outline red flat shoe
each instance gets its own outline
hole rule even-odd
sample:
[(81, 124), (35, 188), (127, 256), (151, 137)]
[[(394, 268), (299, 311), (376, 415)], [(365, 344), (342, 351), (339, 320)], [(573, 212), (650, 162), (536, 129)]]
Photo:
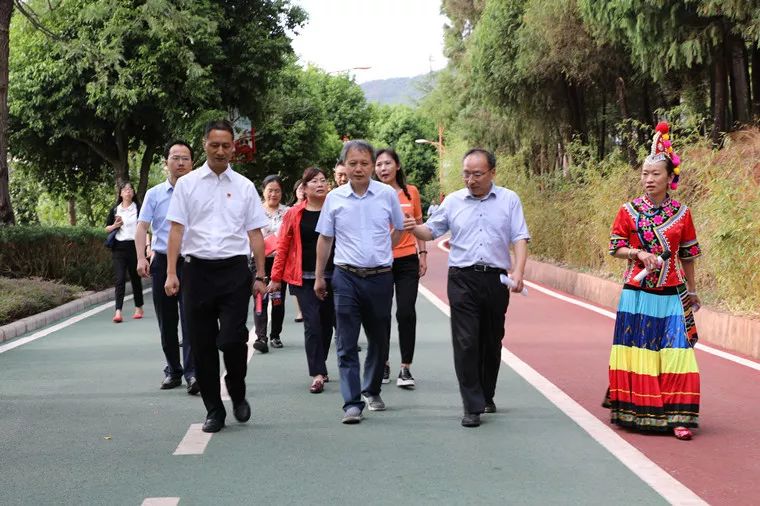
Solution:
[(684, 427), (678, 427), (674, 428), (674, 434), (677, 439), (682, 440), (691, 440), (693, 435), (691, 431), (688, 428)]
[(322, 393), (324, 389), (324, 383), (323, 381), (319, 379), (315, 379), (311, 385), (309, 389), (310, 392), (314, 394)]
[(122, 316), (118, 315), (115, 315), (112, 320), (115, 323), (120, 323), (123, 321)]
[(135, 319), (142, 319), (144, 315), (143, 313), (138, 313), (136, 312), (133, 316), (132, 318)]

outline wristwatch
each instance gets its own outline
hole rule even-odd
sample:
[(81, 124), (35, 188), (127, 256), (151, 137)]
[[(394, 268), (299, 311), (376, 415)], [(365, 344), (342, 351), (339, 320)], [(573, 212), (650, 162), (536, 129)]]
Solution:
[(268, 279), (269, 278), (263, 277), (261, 277), (257, 276), (256, 278), (255, 276), (255, 281), (260, 281), (266, 283)]

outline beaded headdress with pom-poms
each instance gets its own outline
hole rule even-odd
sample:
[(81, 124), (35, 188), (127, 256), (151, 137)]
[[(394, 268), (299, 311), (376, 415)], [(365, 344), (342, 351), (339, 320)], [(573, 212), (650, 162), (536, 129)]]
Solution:
[(668, 159), (672, 162), (674, 167), (673, 171), (675, 176), (670, 186), (671, 190), (676, 190), (678, 186), (681, 162), (679, 157), (674, 151), (670, 139), (669, 130), (669, 126), (667, 122), (664, 121), (657, 123), (651, 147), (651, 151), (644, 163), (655, 163)]

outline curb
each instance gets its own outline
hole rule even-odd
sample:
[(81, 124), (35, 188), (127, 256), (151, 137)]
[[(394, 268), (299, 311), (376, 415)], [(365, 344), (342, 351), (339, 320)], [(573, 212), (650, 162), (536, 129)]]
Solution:
[[(114, 287), (89, 294), (49, 310), (30, 316), (24, 318), (0, 327), (0, 344), (38, 329), (57, 322), (91, 307), (112, 300), (114, 296)], [(143, 288), (147, 288), (151, 286), (150, 279), (143, 279)], [(132, 288), (130, 283), (125, 289), (125, 295), (132, 295)]]
[[(604, 307), (612, 311), (616, 311), (622, 288), (621, 283), (616, 282), (542, 262), (529, 259), (526, 265), (525, 278), (545, 285)], [(694, 314), (700, 340), (724, 349), (740, 353), (755, 359), (760, 359), (760, 321), (721, 312), (704, 307)]]

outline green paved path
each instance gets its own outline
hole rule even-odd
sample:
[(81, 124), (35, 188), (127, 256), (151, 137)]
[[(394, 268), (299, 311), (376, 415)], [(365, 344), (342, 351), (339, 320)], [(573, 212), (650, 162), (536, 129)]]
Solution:
[[(492, 504), (607, 504), (621, 501), (632, 504), (663, 504), (660, 497), (515, 373), (503, 365), (496, 401), (500, 413), (485, 416), (480, 429), (463, 429), (459, 424), (461, 410), (450, 351), (448, 318), (421, 296), (418, 302), (419, 332), (413, 372), (419, 385), (415, 391), (400, 390), (393, 382), (382, 391), (389, 410), (381, 413), (365, 412), (366, 420), (358, 426), (342, 426), (335, 356), (328, 361), (332, 380), (321, 395), (309, 394), (301, 326), (288, 313), (283, 338), (286, 348), (253, 357), (248, 374), (249, 399), (253, 407), (252, 421), (244, 425), (235, 423), (228, 406), (228, 427), (212, 437), (203, 456), (172, 456), (191, 423), (201, 423), (204, 413), (200, 398), (187, 396), (183, 388), (160, 392), (162, 357), (152, 306), (146, 303), (146, 319), (113, 325), (110, 309), (31, 343), (0, 354), (0, 504), (88, 504), (139, 505), (147, 497), (180, 497), (180, 504)], [(399, 359), (395, 334), (391, 348), (392, 365)]]

